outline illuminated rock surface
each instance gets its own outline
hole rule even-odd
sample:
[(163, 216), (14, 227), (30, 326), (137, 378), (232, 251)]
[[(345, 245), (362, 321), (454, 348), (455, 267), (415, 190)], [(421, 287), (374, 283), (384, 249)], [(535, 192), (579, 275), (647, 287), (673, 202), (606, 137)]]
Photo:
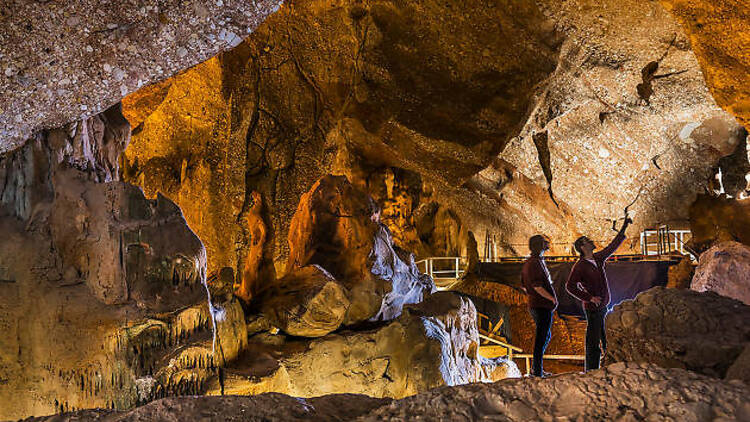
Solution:
[(699, 251), (704, 251), (718, 242), (737, 241), (750, 246), (750, 201), (731, 199), (724, 197), (716, 197), (702, 194), (690, 208), (690, 227), (692, 238), (690, 244)]
[(8, 340), (0, 343), (0, 391), (0, 418), (7, 419), (85, 407), (106, 407), (127, 408), (159, 396), (195, 391), (216, 365), (237, 355), (246, 340), (244, 318), (239, 302), (222, 297), (214, 302), (222, 305), (214, 355), (213, 325), (204, 284), (206, 257), (201, 242), (186, 225), (178, 207), (164, 197), (148, 201), (138, 188), (117, 180), (116, 154), (126, 145), (130, 129), (117, 108), (102, 115), (40, 136), (0, 161), (3, 190), (0, 249), (0, 323)]
[(608, 347), (606, 361), (611, 362), (647, 362), (666, 367), (683, 368), (723, 379), (727, 370), (742, 352), (750, 335), (750, 307), (736, 300), (724, 297), (712, 292), (699, 293), (691, 290), (655, 287), (637, 296), (635, 300), (622, 302), (606, 317)]
[(699, 61), (712, 95), (718, 104), (736, 116), (746, 128), (750, 126), (750, 75), (750, 2), (744, 0), (660, 0), (664, 7), (676, 17), (689, 37), (693, 49)]
[[(432, 421), (473, 421), (486, 419), (507, 421), (556, 420), (564, 418), (590, 420), (670, 420), (691, 421), (718, 420), (737, 421), (750, 419), (750, 406), (747, 402), (748, 387), (745, 383), (721, 381), (679, 369), (665, 369), (652, 365), (619, 363), (585, 375), (569, 374), (547, 379), (509, 380), (492, 384), (475, 384), (456, 387), (443, 387), (400, 400), (390, 402), (351, 395), (333, 395), (303, 400), (275, 394), (266, 394), (254, 397), (205, 397), (164, 399), (127, 413), (112, 413), (105, 411), (90, 411), (82, 415), (99, 414), (102, 421), (159, 421), (197, 419), (212, 421), (259, 420), (272, 421), (303, 420), (360, 421), (399, 421), (416, 419)], [(75, 415), (65, 415), (44, 420), (65, 422), (77, 420)]]
[[(126, 154), (125, 179), (142, 187), (149, 197), (160, 191), (181, 206), (189, 223), (207, 246), (210, 272), (225, 266), (243, 269), (245, 246), (252, 242), (242, 223), (249, 208), (251, 191), (259, 192), (270, 220), (267, 244), (278, 270), (283, 270), (289, 253), (286, 241), (289, 224), (300, 198), (319, 178), (328, 173), (347, 174), (354, 185), (366, 185), (367, 174), (389, 166), (428, 176), (445, 184), (459, 184), (486, 165), (524, 123), (534, 87), (554, 70), (557, 43), (551, 23), (546, 22), (534, 5), (521, 0), (505, 0), (496, 5), (475, 4), (470, 7), (455, 7), (436, 1), (407, 2), (398, 0), (367, 5), (350, 0), (336, 5), (323, 2), (297, 2), (271, 16), (245, 44), (175, 77), (165, 96), (158, 88), (152, 95), (165, 98), (149, 117), (140, 117), (139, 104), (151, 102), (142, 97), (125, 100), (126, 115), (136, 116), (133, 144)], [(391, 225), (398, 242), (406, 229)], [(351, 155), (354, 164), (344, 164)], [(415, 251), (414, 245), (399, 244)]]
[[(293, 276), (299, 269), (314, 265), (329, 273), (325, 277), (338, 282), (345, 291), (348, 303), (338, 303), (346, 311), (342, 323), (347, 325), (368, 320), (389, 320), (398, 316), (404, 304), (421, 302), (424, 296), (436, 290), (430, 276), (419, 275), (412, 254), (403, 251), (403, 258), (396, 252), (388, 229), (379, 222), (379, 210), (374, 201), (364, 192), (356, 188), (343, 176), (325, 176), (315, 183), (309, 192), (303, 195), (289, 228), (289, 249), (288, 274), (293, 277), (279, 279), (275, 284), (284, 289), (287, 281), (300, 280), (300, 276)], [(337, 307), (321, 301), (320, 310)], [(317, 282), (316, 286), (323, 287), (324, 283)], [(276, 294), (265, 295), (273, 298)], [(332, 300), (336, 295), (328, 295)]]
[[(464, 255), (470, 230), (484, 249), (486, 232), (494, 236), (498, 254), (525, 254), (527, 237), (540, 231), (553, 237), (553, 253), (568, 253), (572, 241), (581, 233), (602, 241), (611, 235), (612, 219), (622, 217), (622, 209), (642, 192), (633, 207), (635, 222), (632, 232), (661, 223), (687, 227), (688, 208), (713, 175), (719, 159), (735, 151), (747, 133), (710, 97), (697, 61), (678, 23), (659, 3), (634, 1), (543, 1), (539, 10), (527, 2), (507, 2), (492, 9), (479, 5), (454, 9), (427, 0), (407, 5), (395, 1), (369, 6), (346, 2), (336, 7), (314, 2), (300, 2), (271, 17), (240, 47), (176, 76), (168, 87), (158, 87), (125, 100), (126, 114), (137, 124), (133, 144), (126, 154), (125, 179), (142, 187), (149, 197), (160, 191), (177, 202), (208, 249), (210, 272), (228, 266), (241, 273), (253, 237), (243, 223), (257, 191), (263, 202), (268, 223), (263, 252), (283, 271), (288, 255), (286, 232), (300, 196), (325, 173), (343, 174), (378, 200), (396, 244), (421, 256)], [(516, 4), (511, 21), (504, 11)], [(621, 252), (636, 245), (628, 241)]]
[(116, 103), (124, 96), (148, 84), (171, 76), (181, 70), (205, 60), (224, 50), (235, 46), (270, 14), (279, 8), (280, 0), (233, 1), (223, 2), (196, 0), (188, 2), (148, 0), (133, 4), (93, 0), (41, 3), (29, 0), (12, 0), (3, 4), (3, 18), (0, 33), (0, 153), (12, 150), (41, 129), (55, 128), (67, 123), (97, 114)]
[(398, 401), (377, 409), (357, 419), (361, 421), (402, 420), (418, 415), (425, 420), (452, 421), (472, 421), (486, 418), (513, 421), (575, 419), (590, 420), (674, 420), (696, 421), (723, 418), (727, 420), (739, 420), (750, 417), (750, 407), (744, 398), (749, 389), (743, 383), (729, 383), (677, 369), (663, 369), (652, 365), (614, 364), (604, 369), (586, 374), (567, 374), (548, 379), (511, 380), (492, 384), (479, 384), (437, 389)]
[[(268, 337), (250, 338), (250, 352), (225, 369), (224, 394), (255, 394), (272, 391), (303, 397), (312, 397), (330, 393), (351, 392), (377, 397), (390, 397), (399, 398), (418, 393), (434, 387), (495, 380), (520, 376), (515, 364), (501, 359), (491, 360), (477, 356), (479, 340), (476, 324), (476, 310), (471, 302), (452, 293), (441, 292), (427, 297), (424, 302), (405, 307), (401, 316), (385, 325), (341, 331), (310, 341), (278, 337), (279, 346), (270, 345)], [(221, 388), (218, 378), (208, 384), (208, 394), (219, 394)], [(253, 343), (265, 340), (265, 346)]]
[(701, 254), (691, 285), (692, 289), (699, 292), (712, 291), (724, 296), (739, 300), (750, 306), (750, 247), (737, 242), (720, 242)]

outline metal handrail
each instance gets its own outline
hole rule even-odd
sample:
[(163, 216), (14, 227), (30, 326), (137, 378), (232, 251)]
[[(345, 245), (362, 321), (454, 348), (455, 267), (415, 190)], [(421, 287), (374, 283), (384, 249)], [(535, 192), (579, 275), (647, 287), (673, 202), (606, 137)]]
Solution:
[[(415, 263), (418, 266), (424, 263), (424, 273), (429, 275), (434, 279), (459, 279), (465, 274), (465, 270), (461, 268), (461, 261), (466, 260), (462, 257), (457, 257), (430, 257), (420, 260)], [(434, 261), (451, 261), (453, 264), (450, 269), (441, 270), (439, 269), (434, 269)]]

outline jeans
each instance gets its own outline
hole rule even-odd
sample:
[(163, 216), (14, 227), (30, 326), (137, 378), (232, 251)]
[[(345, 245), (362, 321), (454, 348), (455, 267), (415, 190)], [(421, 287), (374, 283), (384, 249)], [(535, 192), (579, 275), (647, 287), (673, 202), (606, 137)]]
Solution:
[(606, 309), (593, 311), (585, 310), (587, 323), (585, 342), (585, 371), (599, 368), (602, 354), (606, 352), (607, 345), (605, 327), (605, 317), (607, 313)]
[(551, 331), (553, 312), (552, 310), (544, 308), (530, 308), (530, 312), (534, 320), (536, 328), (532, 364), (531, 373), (536, 376), (542, 376), (543, 372), (543, 356), (551, 337)]

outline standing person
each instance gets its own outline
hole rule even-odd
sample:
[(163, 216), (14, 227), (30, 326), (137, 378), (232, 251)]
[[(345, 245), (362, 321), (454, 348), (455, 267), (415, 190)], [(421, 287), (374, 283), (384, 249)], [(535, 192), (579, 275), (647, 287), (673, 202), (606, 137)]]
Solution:
[(573, 296), (582, 301), (586, 316), (587, 324), (585, 340), (585, 371), (599, 368), (602, 354), (606, 352), (605, 318), (610, 300), (610, 290), (605, 270), (605, 261), (613, 254), (626, 238), (625, 231), (632, 222), (631, 218), (626, 218), (619, 232), (606, 248), (594, 253), (595, 244), (585, 236), (580, 237), (575, 241), (574, 246), (580, 257), (571, 270), (566, 283), (566, 290)]
[(521, 275), (522, 281), (527, 293), (530, 312), (536, 325), (531, 375), (539, 377), (543, 377), (547, 375), (543, 370), (543, 356), (550, 339), (553, 313), (558, 303), (552, 284), (550, 275), (543, 257), (544, 253), (549, 249), (549, 242), (543, 235), (534, 235), (529, 240), (529, 248), (532, 255), (524, 262)]

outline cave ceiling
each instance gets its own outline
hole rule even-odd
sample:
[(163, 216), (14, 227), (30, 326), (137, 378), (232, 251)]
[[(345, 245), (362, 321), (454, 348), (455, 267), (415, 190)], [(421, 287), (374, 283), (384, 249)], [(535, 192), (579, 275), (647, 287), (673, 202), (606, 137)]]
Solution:
[(89, 117), (105, 110), (126, 95), (144, 86), (169, 77), (179, 71), (209, 58), (224, 50), (234, 47), (269, 15), (278, 9), (281, 0), (227, 1), (192, 0), (188, 1), (114, 1), (86, 0), (55, 2), (41, 2), (30, 0), (9, 0), (0, 4), (0, 94), (0, 154), (18, 146), (38, 130), (55, 128), (72, 121)]
[[(264, 202), (268, 257), (281, 269), (288, 253), (285, 230), (301, 196), (324, 173), (340, 173), (363, 185), (385, 206), (384, 215), (398, 243), (423, 255), (463, 253), (471, 229), (482, 250), (488, 233), (502, 253), (525, 253), (526, 238), (540, 231), (552, 237), (558, 252), (567, 254), (570, 242), (582, 233), (604, 241), (630, 201), (638, 229), (661, 224), (686, 227), (690, 203), (707, 189), (720, 158), (734, 152), (746, 135), (739, 123), (713, 100), (690, 41), (677, 22), (658, 2), (562, 2), (549, 0), (534, 7), (524, 2), (466, 7), (430, 2), (327, 3), (298, 1), (269, 19), (238, 48), (125, 98), (124, 112), (134, 126), (132, 146), (125, 152), (125, 179), (142, 186), (149, 196), (161, 191), (179, 203), (189, 222), (206, 244), (212, 267), (243, 267), (244, 251), (251, 235), (243, 219), (257, 197)], [(744, 191), (744, 172), (726, 183)], [(451, 226), (447, 233), (437, 233), (435, 226)]]

